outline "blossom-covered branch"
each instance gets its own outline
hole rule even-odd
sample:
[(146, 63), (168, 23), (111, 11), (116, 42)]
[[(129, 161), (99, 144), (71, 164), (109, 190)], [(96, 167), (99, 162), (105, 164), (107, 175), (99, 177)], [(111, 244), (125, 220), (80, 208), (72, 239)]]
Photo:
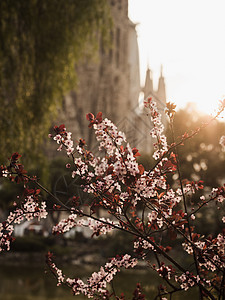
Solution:
[[(99, 146), (100, 155), (98, 156), (88, 150), (86, 143), (81, 138), (76, 144), (72, 139), (72, 133), (67, 131), (64, 124), (54, 127), (55, 134), (48, 135), (58, 144), (58, 151), (64, 151), (72, 160), (65, 166), (71, 170), (71, 178), (79, 178), (83, 192), (88, 196), (85, 213), (82, 204), (82, 200), (75, 194), (69, 206), (64, 204), (41, 185), (36, 177), (29, 177), (23, 166), (19, 163), (20, 155), (15, 152), (10, 159), (8, 166), (0, 166), (0, 176), (24, 185), (25, 191), (20, 203), (4, 222), (0, 224), (0, 251), (9, 250), (10, 244), (13, 239), (13, 224), (34, 218), (38, 220), (47, 216), (46, 202), (40, 197), (40, 188), (48, 193), (56, 203), (49, 209), (62, 209), (67, 211), (68, 216), (53, 226), (52, 230), (53, 234), (63, 234), (78, 226), (89, 228), (95, 237), (117, 230), (122, 231), (133, 236), (133, 256), (126, 254), (110, 259), (100, 271), (91, 275), (86, 282), (80, 279), (66, 278), (53, 261), (52, 255), (48, 253), (47, 260), (48, 266), (57, 279), (58, 285), (64, 284), (73, 290), (74, 295), (83, 294), (90, 298), (105, 299), (112, 297), (119, 299), (109, 288), (108, 284), (121, 268), (135, 267), (139, 260), (144, 260), (165, 282), (167, 287), (159, 289), (158, 298), (162, 299), (182, 290), (188, 290), (198, 285), (201, 299), (205, 296), (209, 299), (215, 299), (216, 295), (224, 295), (225, 267), (225, 231), (218, 232), (215, 236), (206, 236), (196, 231), (195, 226), (199, 211), (209, 203), (214, 203), (219, 207), (223, 206), (225, 195), (225, 186), (214, 188), (210, 195), (206, 196), (203, 192), (204, 184), (201, 180), (197, 181), (184, 181), (179, 171), (179, 159), (176, 148), (187, 140), (193, 137), (201, 130), (210, 124), (211, 120), (191, 134), (184, 134), (180, 140), (169, 145), (163, 132), (164, 128), (161, 120), (161, 116), (154, 101), (150, 98), (145, 101), (145, 106), (148, 110), (153, 126), (150, 134), (155, 141), (153, 158), (157, 161), (150, 170), (145, 170), (136, 158), (140, 155), (137, 149), (130, 146), (125, 136), (110, 120), (102, 118), (102, 114), (98, 113), (96, 117), (91, 113), (87, 114), (90, 128), (94, 129)], [(179, 260), (172, 250), (176, 243), (181, 243), (183, 254), (192, 256), (194, 264), (189, 267)], [(168, 176), (179, 172), (179, 185), (174, 186), (169, 184)], [(199, 198), (197, 206), (190, 208), (187, 203), (186, 198), (194, 195)], [(175, 114), (175, 105), (168, 103), (167, 108), (167, 114), (172, 121)], [(101, 208), (108, 214), (108, 218), (99, 218), (97, 212)], [(138, 285), (133, 295), (139, 295), (137, 299), (145, 299)], [(216, 117), (218, 117), (224, 108), (225, 102), (222, 102)], [(29, 182), (36, 184), (38, 189), (29, 189)], [(220, 220), (222, 226), (225, 221), (225, 215)], [(222, 137), (219, 144), (224, 145), (224, 138)]]

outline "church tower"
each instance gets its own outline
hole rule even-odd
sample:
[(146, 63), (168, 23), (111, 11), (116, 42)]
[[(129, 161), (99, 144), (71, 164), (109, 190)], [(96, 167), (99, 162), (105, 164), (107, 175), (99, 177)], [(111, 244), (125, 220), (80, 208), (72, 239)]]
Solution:
[(161, 104), (166, 104), (166, 89), (165, 82), (163, 74), (163, 68), (161, 64), (160, 76), (158, 82), (158, 89), (155, 91), (153, 87), (153, 83), (152, 72), (150, 68), (148, 66), (146, 73), (145, 84), (142, 90), (144, 94), (144, 98), (151, 97), (155, 99), (156, 101), (161, 102), (163, 103)]
[(158, 83), (157, 97), (163, 102), (166, 103), (166, 92), (165, 83), (163, 75), (163, 68), (161, 64), (161, 66), (160, 77)]
[(149, 67), (148, 67), (146, 72), (145, 85), (143, 89), (143, 90), (145, 97), (145, 99), (148, 95), (153, 93), (153, 86), (152, 73)]

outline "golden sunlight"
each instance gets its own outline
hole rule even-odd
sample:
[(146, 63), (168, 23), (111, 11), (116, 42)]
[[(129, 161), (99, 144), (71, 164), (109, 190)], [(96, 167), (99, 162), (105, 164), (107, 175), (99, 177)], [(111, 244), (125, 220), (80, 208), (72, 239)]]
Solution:
[(195, 102), (199, 111), (206, 113), (213, 113), (217, 107), (219, 100), (225, 99), (225, 40), (224, 36), (225, 22), (224, 14), (225, 4), (225, 0), (217, 0), (213, 1), (207, 0), (191, 0), (187, 1), (175, 0), (129, 0), (129, 14), (130, 18), (137, 26), (140, 60), (141, 82), (143, 86), (147, 66), (149, 66), (153, 74), (153, 79), (157, 82), (160, 70), (160, 65), (163, 64), (163, 74), (165, 78), (167, 94), (167, 101), (174, 102), (180, 107), (185, 107), (187, 102)]

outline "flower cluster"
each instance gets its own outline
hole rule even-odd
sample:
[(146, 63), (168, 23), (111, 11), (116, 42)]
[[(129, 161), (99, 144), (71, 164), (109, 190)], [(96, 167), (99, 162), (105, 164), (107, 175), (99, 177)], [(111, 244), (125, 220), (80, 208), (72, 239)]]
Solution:
[[(188, 226), (189, 219), (195, 221), (195, 212), (185, 213), (181, 210), (176, 210), (176, 208), (182, 200), (185, 195), (190, 196), (203, 188), (203, 181), (193, 182), (186, 181), (181, 188), (173, 189), (168, 187), (167, 178), (167, 173), (174, 173), (177, 169), (177, 160), (173, 152), (169, 152), (169, 148), (167, 144), (166, 138), (163, 133), (163, 126), (161, 122), (161, 116), (157, 109), (155, 102), (150, 98), (145, 104), (150, 111), (151, 120), (153, 124), (153, 128), (151, 131), (152, 138), (156, 138), (154, 157), (158, 162), (152, 170), (147, 172), (142, 166), (138, 164), (136, 158), (139, 154), (136, 148), (132, 149), (126, 141), (124, 134), (117, 130), (116, 126), (112, 122), (107, 119), (102, 119), (101, 113), (95, 118), (93, 114), (88, 114), (87, 118), (90, 122), (89, 127), (93, 127), (95, 131), (96, 137), (100, 144), (99, 151), (105, 150), (106, 157), (95, 157), (94, 154), (86, 150), (83, 143), (79, 143), (76, 149), (78, 157), (73, 158), (75, 169), (72, 173), (73, 177), (79, 175), (84, 182), (83, 188), (84, 192), (90, 193), (95, 196), (91, 207), (99, 206), (107, 209), (109, 213), (117, 217), (118, 221), (117, 228), (121, 228), (127, 230), (133, 230), (132, 226), (135, 226), (142, 234), (134, 243), (134, 247), (135, 253), (144, 259), (149, 251), (153, 251), (156, 253), (167, 252), (170, 247), (157, 246), (155, 238), (151, 236), (155, 231), (166, 230), (171, 239), (176, 239), (177, 235), (181, 233), (186, 237), (183, 244), (184, 250), (191, 254), (195, 251), (199, 251), (195, 255), (199, 260), (201, 255), (205, 257), (209, 254), (205, 252), (206, 244), (197, 234), (194, 241), (190, 240), (186, 233)], [(62, 220), (54, 229), (55, 232), (64, 232), (75, 226), (87, 226), (93, 230), (93, 234), (96, 235), (110, 231), (113, 227), (110, 223), (110, 219), (98, 222), (91, 220), (91, 217), (84, 219), (77, 218), (77, 215), (72, 215), (66, 220)], [(214, 190), (207, 201), (202, 194), (199, 209), (207, 202), (213, 199), (221, 203), (223, 202), (223, 194), (220, 189), (214, 189)], [(193, 280), (193, 275), (185, 274), (185, 281), (181, 275), (177, 281), (181, 282), (181, 287), (186, 289), (193, 285), (200, 284), (197, 280)], [(167, 272), (167, 279), (171, 279), (171, 274), (163, 262), (157, 270), (161, 275)], [(137, 209), (140, 202), (145, 205), (144, 219), (139, 219)], [(215, 263), (208, 261), (205, 267), (203, 262), (198, 264), (201, 268), (210, 266), (212, 271), (216, 268)], [(216, 244), (217, 249), (222, 245)], [(172, 273), (177, 273), (174, 269)]]
[[(60, 145), (57, 150), (60, 151), (62, 151), (63, 147), (64, 145), (67, 153), (67, 155), (68, 155), (72, 154), (74, 150), (73, 146), (73, 142), (71, 139), (72, 134), (71, 132), (67, 132), (64, 124), (63, 124), (59, 126), (54, 126), (54, 130), (56, 134), (53, 138), (57, 143), (58, 144)], [(51, 136), (53, 135), (49, 134), (49, 138), (53, 137)]]
[(110, 261), (105, 264), (105, 266), (100, 268), (99, 272), (95, 272), (88, 278), (86, 284), (83, 280), (75, 278), (76, 279), (67, 278), (66, 279), (61, 270), (57, 268), (55, 264), (52, 260), (52, 255), (49, 253), (47, 257), (47, 262), (50, 268), (57, 278), (59, 285), (63, 283), (69, 286), (72, 290), (74, 295), (83, 294), (89, 298), (93, 298), (95, 296), (99, 294), (103, 296), (104, 295), (108, 294), (107, 287), (107, 283), (110, 283), (113, 279), (117, 272), (119, 272), (121, 267), (128, 268), (133, 268), (137, 265), (138, 261), (127, 254), (110, 259)]
[(187, 272), (179, 276), (175, 276), (175, 281), (179, 283), (182, 290), (183, 288), (186, 291), (190, 288), (196, 285), (196, 283), (201, 283), (203, 287), (206, 285), (211, 286), (210, 281), (211, 280), (201, 279), (199, 275), (196, 276), (189, 272), (189, 271), (185, 271)]
[(164, 153), (168, 151), (168, 148), (166, 136), (163, 134), (164, 128), (164, 126), (161, 121), (161, 115), (158, 110), (156, 103), (152, 98), (148, 98), (148, 99), (145, 103), (145, 107), (149, 109), (150, 111), (151, 120), (153, 125), (153, 127), (150, 132), (152, 138), (156, 138), (158, 140), (157, 141), (154, 145), (155, 151), (153, 155), (153, 156), (156, 160), (162, 157)]
[(95, 220), (89, 217), (90, 218), (83, 219), (79, 219), (77, 215), (73, 213), (66, 219), (62, 219), (58, 224), (53, 227), (52, 232), (55, 234), (61, 234), (71, 230), (73, 228), (77, 226), (83, 227), (87, 227), (94, 233), (92, 234), (98, 236), (101, 234), (105, 234), (113, 230), (114, 222), (109, 219), (101, 218), (99, 220)]
[[(142, 255), (143, 258), (144, 256), (143, 250), (153, 250), (153, 251), (155, 250), (153, 245), (149, 242), (140, 238), (134, 242), (134, 246), (135, 252)], [(153, 237), (152, 240), (153, 241), (154, 241)]]
[(26, 183), (28, 180), (26, 176), (27, 171), (25, 170), (23, 165), (19, 162), (19, 160), (21, 157), (21, 155), (17, 152), (16, 152), (12, 154), (12, 155), (9, 159), (9, 165), (7, 166), (0, 166), (0, 177), (4, 177), (9, 179), (10, 181), (14, 182), (14, 181), (19, 184), (21, 182), (22, 182)]
[(158, 268), (155, 268), (155, 269), (158, 273), (160, 277), (166, 278), (170, 280), (174, 273), (174, 270), (172, 266), (171, 265), (167, 266), (163, 263), (160, 264), (162, 265)]
[[(222, 295), (224, 287), (225, 253), (225, 231), (218, 232), (214, 236), (204, 236), (196, 232), (195, 223), (202, 208), (213, 202), (220, 210), (225, 202), (225, 186), (213, 189), (209, 195), (203, 194), (203, 181), (195, 181), (181, 180), (179, 172), (178, 156), (171, 151), (181, 143), (169, 145), (163, 132), (164, 127), (161, 121), (161, 116), (154, 101), (150, 98), (144, 103), (149, 112), (153, 127), (150, 133), (155, 140), (153, 157), (156, 161), (151, 169), (147, 171), (138, 161), (139, 152), (128, 143), (125, 136), (110, 120), (102, 118), (102, 113), (98, 113), (96, 117), (91, 113), (86, 116), (90, 127), (94, 130), (101, 154), (98, 156), (88, 150), (84, 140), (80, 139), (76, 144), (72, 141), (71, 132), (67, 132), (64, 124), (54, 127), (55, 134), (49, 136), (59, 145), (58, 150), (65, 149), (67, 154), (73, 161), (65, 166), (71, 170), (71, 177), (79, 179), (84, 193), (88, 199), (84, 210), (77, 194), (73, 196), (69, 207), (49, 192), (49, 194), (56, 202), (51, 209), (67, 210), (68, 217), (61, 220), (52, 229), (53, 234), (63, 234), (78, 226), (89, 228), (95, 237), (117, 230), (130, 234), (134, 237), (133, 253), (137, 257), (146, 261), (168, 285), (169, 291), (163, 287), (158, 289), (158, 298), (163, 299), (167, 293), (172, 294), (182, 289), (186, 290), (197, 285), (201, 294), (215, 300), (214, 294)], [(29, 181), (41, 187), (36, 177), (29, 177), (23, 167), (19, 162), (20, 154), (14, 153), (9, 160), (9, 166), (0, 166), (0, 176), (24, 185), (25, 189), (22, 201), (9, 216), (5, 222), (0, 223), (0, 251), (9, 250), (14, 228), (13, 224), (35, 218), (39, 220), (47, 217), (46, 203), (41, 200), (39, 189), (28, 189)], [(110, 294), (107, 285), (122, 267), (127, 268), (133, 268), (139, 261), (127, 254), (110, 259), (98, 272), (94, 272), (85, 282), (80, 279), (67, 278), (53, 261), (52, 255), (48, 253), (47, 260), (48, 266), (57, 279), (57, 285), (65, 284), (72, 289), (74, 295), (82, 294), (90, 298), (103, 299), (108, 299), (112, 296), (117, 299), (124, 299), (124, 295), (118, 298), (114, 291)], [(190, 254), (192, 261), (189, 271), (183, 262), (177, 259), (176, 252), (170, 251), (175, 244), (174, 240), (182, 243), (184, 255)], [(169, 119), (173, 120), (175, 113), (175, 105), (168, 103), (167, 108)], [(173, 186), (168, 179), (177, 171), (180, 180)], [(145, 299), (138, 285), (134, 294), (135, 299)], [(105, 218), (100, 218), (97, 212), (101, 209), (109, 215)], [(183, 135), (181, 141), (185, 142), (191, 135)], [(224, 136), (220, 139), (220, 144), (224, 147)], [(222, 220), (221, 225), (225, 222), (225, 216), (221, 216)]]
[(46, 210), (46, 204), (43, 200), (41, 203), (38, 199), (38, 196), (40, 192), (40, 190), (33, 190), (25, 189), (24, 194), (25, 198), (23, 202), (21, 203), (20, 207), (17, 207), (14, 211), (10, 213), (7, 219), (2, 223), (0, 223), (0, 252), (7, 250), (8, 252), (10, 249), (10, 247), (11, 241), (15, 240), (12, 236), (12, 235), (14, 231), (14, 224), (19, 224), (26, 219), (28, 221), (34, 219), (32, 218), (37, 218), (39, 222), (41, 218), (46, 218), (48, 214)]

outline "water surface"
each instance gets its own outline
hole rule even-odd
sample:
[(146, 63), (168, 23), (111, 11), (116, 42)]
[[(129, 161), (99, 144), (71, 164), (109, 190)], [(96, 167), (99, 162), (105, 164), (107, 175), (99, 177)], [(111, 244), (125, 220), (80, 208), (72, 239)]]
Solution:
[[(0, 265), (0, 299), (9, 300), (70, 300), (75, 299), (79, 300), (88, 299), (82, 296), (72, 296), (70, 289), (63, 287), (56, 287), (56, 280), (53, 275), (49, 272), (44, 263), (36, 264), (31, 263), (20, 265), (14, 265), (8, 264)], [(157, 293), (157, 286), (163, 281), (151, 270), (147, 271), (143, 269), (139, 269), (137, 270), (126, 270), (122, 271), (116, 276), (113, 284), (115, 290), (118, 295), (122, 292), (124, 292), (128, 300), (132, 299), (132, 294), (136, 286), (136, 282), (140, 282), (144, 288), (144, 292), (147, 300), (154, 299)], [(93, 272), (99, 269), (97, 266), (80, 266), (68, 265), (64, 268), (65, 274), (71, 277), (81, 277), (84, 281)], [(199, 299), (195, 291), (176, 294), (171, 298), (174, 300), (178, 300)]]

